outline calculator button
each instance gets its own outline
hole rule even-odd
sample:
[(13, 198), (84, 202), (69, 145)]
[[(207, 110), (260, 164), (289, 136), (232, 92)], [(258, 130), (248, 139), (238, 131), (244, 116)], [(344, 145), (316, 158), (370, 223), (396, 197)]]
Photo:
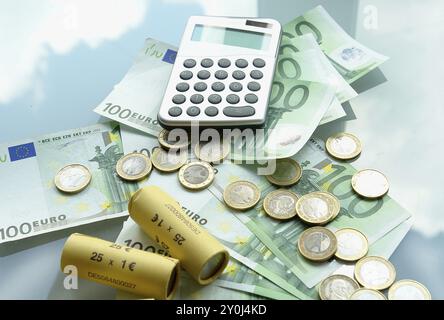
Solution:
[(181, 104), (185, 102), (186, 98), (184, 95), (180, 94), (176, 95), (172, 98), (173, 103), (177, 104)]
[(194, 86), (194, 90), (201, 92), (201, 91), (205, 91), (207, 88), (207, 84), (203, 82), (196, 82)]
[(242, 88), (243, 88), (241, 83), (237, 82), (232, 82), (229, 86), (230, 90), (235, 91), (233, 92), (238, 92), (242, 90)]
[(245, 97), (245, 101), (248, 103), (252, 104), (257, 102), (258, 101), (258, 97), (254, 94), (247, 94)]
[(189, 89), (189, 85), (187, 83), (183, 82), (176, 84), (176, 90), (180, 92), (184, 92), (188, 90)]
[(184, 67), (188, 68), (192, 68), (196, 65), (196, 61), (193, 59), (186, 59), (183, 64), (184, 66)]
[(236, 66), (240, 68), (244, 68), (248, 66), (248, 62), (244, 59), (237, 59), (235, 63)]
[(253, 65), (258, 68), (261, 68), (265, 66), (265, 61), (263, 59), (257, 58), (253, 60)]
[(199, 108), (195, 106), (192, 106), (187, 109), (187, 114), (190, 116), (196, 116), (200, 114), (200, 110)]
[(203, 102), (204, 98), (202, 95), (198, 94), (195, 94), (190, 97), (190, 101), (195, 104), (199, 104)]
[(234, 107), (228, 106), (223, 109), (224, 116), (225, 115), (229, 117), (246, 117), (251, 116), (255, 114), (255, 110), (253, 107), (249, 106), (244, 106), (238, 107), (240, 106)]
[(173, 117), (176, 117), (182, 114), (182, 109), (179, 107), (172, 107), (168, 110), (168, 114)]
[(249, 90), (253, 91), (257, 91), (260, 90), (261, 87), (259, 83), (254, 81), (250, 82), (249, 82), (247, 86)]
[(184, 80), (188, 80), (192, 78), (193, 74), (191, 71), (182, 71), (180, 74), (180, 78)]
[(209, 59), (210, 58), (206, 58), (201, 61), (201, 66), (205, 68), (208, 68), (212, 66), (213, 64), (213, 60)]
[(220, 80), (226, 79), (228, 77), (228, 73), (226, 71), (222, 70), (219, 70), (215, 72), (215, 77)]
[(241, 80), (245, 78), (245, 73), (243, 71), (239, 70), (235, 70), (232, 74), (233, 78), (235, 78), (237, 80)]
[(219, 67), (224, 68), (226, 68), (230, 66), (231, 64), (230, 60), (229, 60), (225, 58), (221, 59), (218, 62)]
[(210, 106), (205, 109), (205, 114), (211, 117), (216, 116), (218, 114), (218, 110), (217, 108), (213, 106)]
[(221, 96), (217, 94), (212, 94), (208, 97), (208, 101), (213, 104), (217, 104), (221, 102), (222, 100)]
[(212, 90), (217, 91), (215, 92), (220, 92), (220, 91), (224, 90), (225, 86), (222, 82), (214, 82), (212, 85)]
[(238, 95), (233, 94), (230, 94), (226, 97), (226, 101), (231, 104), (235, 104), (239, 102), (240, 99)]
[(263, 77), (263, 73), (261, 71), (257, 70), (253, 70), (250, 72), (250, 76), (254, 79), (261, 79)]
[(203, 70), (199, 71), (197, 75), (199, 79), (200, 79), (204, 80), (209, 78), (210, 76), (210, 72), (206, 70)]

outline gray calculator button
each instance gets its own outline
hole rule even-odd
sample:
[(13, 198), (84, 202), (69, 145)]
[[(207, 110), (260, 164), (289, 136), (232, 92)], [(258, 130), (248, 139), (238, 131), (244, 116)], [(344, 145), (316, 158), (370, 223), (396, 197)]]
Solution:
[(244, 59), (237, 59), (235, 63), (236, 66), (240, 68), (244, 68), (248, 66), (248, 62)]
[(231, 104), (236, 104), (238, 103), (240, 99), (238, 95), (234, 94), (230, 94), (226, 97), (226, 101)]
[(263, 73), (261, 71), (257, 70), (253, 70), (250, 72), (250, 76), (254, 79), (261, 79), (263, 77)]
[(215, 72), (215, 77), (220, 80), (226, 79), (228, 77), (228, 73), (226, 71), (222, 70), (219, 70)]
[(263, 59), (257, 58), (253, 60), (253, 65), (258, 68), (261, 68), (265, 66), (265, 61)]
[(208, 97), (208, 101), (212, 104), (217, 104), (221, 102), (222, 100), (221, 96), (217, 94), (212, 94)]
[(195, 94), (190, 97), (190, 101), (195, 104), (199, 104), (203, 102), (204, 98), (202, 95), (198, 94)]
[(187, 114), (190, 116), (196, 116), (200, 114), (200, 110), (199, 108), (195, 106), (192, 106), (187, 109)]
[(179, 107), (172, 107), (168, 110), (168, 114), (173, 117), (176, 117), (182, 114), (182, 109)]
[(217, 91), (215, 92), (220, 92), (220, 91), (224, 90), (225, 86), (222, 82), (214, 82), (212, 85), (212, 90)]
[(196, 65), (196, 61), (193, 59), (186, 59), (183, 64), (184, 66), (184, 67), (188, 68), (192, 68)]
[(235, 91), (233, 92), (238, 92), (242, 90), (243, 87), (241, 83), (237, 82), (232, 82), (229, 86), (230, 90)]
[(180, 92), (184, 92), (188, 90), (189, 89), (189, 85), (187, 83), (183, 82), (176, 84), (176, 90)]
[(180, 74), (180, 78), (184, 80), (188, 80), (192, 78), (193, 74), (191, 71), (182, 71)]
[(201, 91), (205, 91), (207, 88), (207, 84), (203, 82), (196, 82), (194, 86), (194, 90), (201, 92)]
[(213, 60), (209, 59), (210, 58), (206, 58), (201, 61), (201, 66), (205, 68), (208, 68), (212, 66), (213, 64)]
[(224, 116), (225, 115), (229, 117), (246, 117), (251, 116), (255, 114), (255, 110), (253, 107), (249, 106), (240, 106), (234, 107), (228, 106), (223, 109)]
[(232, 74), (233, 78), (235, 78), (237, 80), (241, 80), (245, 78), (245, 73), (243, 71), (239, 70), (235, 70)]
[(257, 91), (260, 90), (261, 87), (259, 83), (254, 81), (250, 82), (249, 82), (247, 86), (249, 90), (253, 91)]
[(185, 96), (181, 94), (174, 95), (172, 99), (173, 103), (177, 104), (181, 104), (185, 102), (186, 98)]
[(245, 97), (245, 101), (248, 103), (252, 104), (257, 102), (258, 101), (258, 97), (254, 94), (247, 94)]
[(218, 114), (218, 110), (217, 108), (213, 106), (210, 106), (205, 109), (205, 114), (211, 117), (216, 116)]
[(203, 70), (199, 71), (197, 75), (199, 79), (200, 79), (204, 80), (209, 78), (210, 76), (210, 72), (206, 70)]
[(219, 67), (224, 68), (226, 68), (230, 66), (231, 64), (230, 60), (229, 60), (225, 58), (221, 59), (218, 62)]

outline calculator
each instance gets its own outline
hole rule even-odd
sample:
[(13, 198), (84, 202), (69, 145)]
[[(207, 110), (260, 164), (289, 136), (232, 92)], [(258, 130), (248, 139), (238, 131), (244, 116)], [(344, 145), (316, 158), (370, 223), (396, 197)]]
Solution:
[(277, 20), (269, 19), (200, 16), (191, 16), (186, 26), (158, 115), (159, 125), (169, 129), (179, 127), (183, 128), (190, 127), (192, 123), (198, 123), (199, 126), (221, 128), (252, 127), (262, 126), (265, 122), (281, 35), (281, 25)]

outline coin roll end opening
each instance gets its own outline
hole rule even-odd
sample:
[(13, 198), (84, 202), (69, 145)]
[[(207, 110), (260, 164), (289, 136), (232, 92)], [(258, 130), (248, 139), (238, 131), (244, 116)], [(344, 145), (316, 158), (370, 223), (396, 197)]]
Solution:
[(229, 255), (227, 251), (223, 249), (223, 251), (218, 252), (209, 258), (204, 265), (199, 275), (198, 282), (203, 285), (207, 285), (216, 280), (226, 267), (229, 261)]
[(180, 263), (176, 263), (176, 264), (173, 270), (172, 270), (170, 278), (167, 284), (166, 291), (166, 300), (171, 300), (174, 295), (177, 289), (179, 284), (180, 274)]

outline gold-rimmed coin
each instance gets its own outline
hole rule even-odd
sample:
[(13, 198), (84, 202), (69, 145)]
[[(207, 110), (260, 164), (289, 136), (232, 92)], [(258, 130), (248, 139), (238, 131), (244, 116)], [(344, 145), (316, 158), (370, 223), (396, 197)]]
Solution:
[(197, 158), (204, 161), (214, 164), (218, 164), (226, 158), (230, 152), (230, 144), (224, 141), (219, 141), (213, 140), (209, 142), (201, 142), (196, 144), (194, 151)]
[(164, 129), (159, 133), (158, 138), (159, 145), (167, 150), (172, 149), (182, 149), (187, 148), (190, 143), (189, 135), (186, 130), (177, 128), (170, 131), (166, 129)]
[(196, 190), (200, 190), (209, 186), (213, 181), (215, 176), (213, 167), (209, 163), (201, 161), (194, 161), (186, 164), (181, 167), (178, 173), (179, 182), (187, 189)]
[(297, 215), (296, 208), (296, 203), (299, 197), (295, 193), (289, 190), (285, 189), (278, 189), (267, 194), (264, 199), (263, 204), (264, 211), (271, 217), (275, 219), (282, 220), (287, 220), (292, 218)]
[(173, 172), (179, 170), (187, 161), (188, 156), (188, 152), (181, 149), (174, 151), (173, 150), (167, 151), (162, 148), (158, 147), (153, 150), (151, 159), (153, 166), (158, 170), (164, 172)]
[(135, 152), (125, 155), (119, 159), (116, 165), (116, 171), (120, 178), (129, 181), (138, 181), (148, 176), (152, 169), (152, 164), (150, 158), (144, 154)]
[(359, 284), (366, 288), (377, 290), (382, 290), (386, 289), (392, 285), (395, 280), (396, 276), (396, 271), (393, 265), (389, 261), (382, 257), (376, 256), (368, 256), (359, 260), (356, 264), (354, 273), (355, 277)]
[(255, 206), (259, 202), (261, 193), (258, 187), (254, 184), (248, 181), (239, 180), (232, 183), (227, 186), (224, 190), (223, 197), (226, 205), (231, 208), (237, 210), (247, 210)]
[(350, 300), (387, 300), (384, 294), (376, 290), (364, 288), (361, 288), (357, 290), (350, 296)]
[(328, 229), (324, 227), (311, 227), (302, 232), (298, 240), (298, 248), (302, 256), (309, 260), (317, 262), (322, 262), (327, 260), (331, 258), (335, 253), (337, 249), (337, 241), (335, 236), (333, 232)]
[(298, 162), (290, 158), (286, 158), (282, 159), (276, 159), (276, 167), (275, 172), (271, 175), (266, 176), (267, 180), (271, 183), (278, 186), (290, 186), (295, 184), (301, 179), (302, 175), (302, 169)]
[(322, 225), (327, 223), (331, 221), (334, 217), (338, 215), (340, 208), (340, 204), (338, 199), (330, 193), (321, 191), (317, 191), (306, 194), (299, 198), (296, 204), (296, 209), (297, 213), (301, 220), (309, 224), (316, 225)]
[(60, 169), (57, 173), (54, 179), (54, 183), (57, 188), (61, 191), (67, 193), (76, 193), (81, 191), (86, 188), (89, 184), (92, 178), (92, 176), (89, 170), (86, 166), (79, 164), (70, 164)]
[(358, 194), (366, 198), (373, 199), (379, 198), (385, 195), (389, 190), (389, 184), (388, 180), (385, 175), (378, 171), (373, 169), (366, 169), (358, 171), (354, 174), (351, 180), (351, 184), (354, 191)]
[(324, 279), (320, 284), (318, 290), (319, 296), (321, 300), (349, 300), (352, 295), (359, 287), (358, 283), (353, 279), (347, 276), (339, 274), (335, 274), (337, 275), (332, 275)]
[(329, 154), (333, 157), (342, 160), (349, 160), (355, 158), (360, 154), (362, 150), (362, 146), (360, 140), (354, 135), (346, 132), (342, 132), (334, 135), (328, 138), (326, 142), (326, 149)]
[(335, 234), (337, 241), (337, 250), (335, 254), (336, 258), (340, 259), (344, 261), (356, 261), (360, 259), (366, 255), (368, 251), (369, 246), (368, 241), (365, 235), (355, 229), (349, 228), (342, 228), (344, 229), (336, 230)]
[(432, 297), (428, 289), (422, 284), (414, 280), (404, 279), (405, 280), (400, 280), (396, 282), (389, 288), (388, 293), (388, 299), (391, 300), (431, 300)]

